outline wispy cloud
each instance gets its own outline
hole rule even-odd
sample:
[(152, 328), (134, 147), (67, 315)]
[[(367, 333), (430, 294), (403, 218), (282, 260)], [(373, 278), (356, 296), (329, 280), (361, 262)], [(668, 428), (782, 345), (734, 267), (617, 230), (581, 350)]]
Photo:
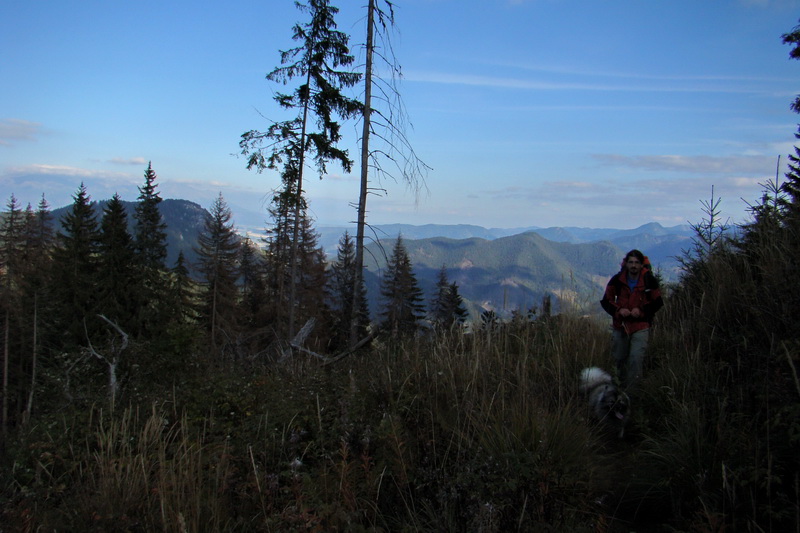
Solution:
[(119, 165), (123, 165), (140, 166), (145, 165), (149, 162), (143, 157), (135, 157), (127, 158), (119, 157), (115, 157), (109, 160), (110, 163)]
[(0, 169), (0, 187), (13, 193), (24, 202), (36, 203), (43, 193), (52, 205), (58, 207), (70, 203), (73, 195), (81, 183), (85, 184), (92, 198), (97, 199), (109, 198), (117, 191), (124, 197), (135, 197), (137, 181), (141, 178), (133, 174), (95, 169), (89, 169), (63, 165), (30, 164), (32, 165), (14, 166)]
[(408, 71), (404, 73), (404, 81), (413, 82), (528, 90), (572, 90), (602, 92), (698, 93), (727, 94), (774, 94), (774, 87), (764, 85), (775, 83), (790, 83), (791, 80), (720, 75), (686, 76), (650, 75), (604, 72), (589, 72), (576, 70), (551, 71), (541, 68), (524, 69), (579, 76), (579, 80), (574, 81), (539, 78), (532, 78), (526, 75), (514, 76), (487, 76), (456, 72), (422, 71)]
[(728, 173), (747, 174), (751, 173), (765, 175), (771, 172), (775, 164), (775, 159), (770, 156), (755, 155), (749, 156), (729, 156), (725, 157), (713, 156), (656, 155), (628, 156), (617, 154), (592, 154), (593, 158), (602, 164), (622, 168), (628, 168), (655, 171), (678, 172), (700, 174), (715, 174)]
[(566, 180), (550, 180), (529, 186), (517, 186), (486, 191), (484, 198), (490, 198), (490, 202), (506, 205), (508, 211), (512, 212), (522, 204), (534, 213), (547, 212), (560, 213), (562, 218), (574, 218), (586, 215), (602, 218), (604, 213), (612, 213), (616, 221), (611, 227), (627, 227), (628, 220), (635, 220), (637, 224), (650, 220), (671, 221), (681, 223), (698, 218), (701, 213), (699, 201), (709, 197), (713, 185), (715, 197), (723, 199), (723, 215), (739, 221), (746, 217), (746, 206), (742, 200), (755, 200), (761, 189), (759, 178), (738, 175), (730, 177), (716, 175), (712, 178), (636, 179), (632, 180), (614, 179), (600, 183)]
[(42, 132), (42, 124), (40, 123), (14, 118), (2, 118), (0, 121), (0, 146), (9, 146), (15, 141), (35, 141)]

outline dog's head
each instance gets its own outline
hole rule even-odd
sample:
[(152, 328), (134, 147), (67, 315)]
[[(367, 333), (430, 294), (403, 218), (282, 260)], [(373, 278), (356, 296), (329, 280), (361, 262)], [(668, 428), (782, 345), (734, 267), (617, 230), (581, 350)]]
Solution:
[(594, 405), (596, 414), (600, 419), (612, 422), (622, 423), (626, 422), (629, 414), (630, 404), (628, 397), (625, 393), (620, 391), (612, 385), (604, 385)]

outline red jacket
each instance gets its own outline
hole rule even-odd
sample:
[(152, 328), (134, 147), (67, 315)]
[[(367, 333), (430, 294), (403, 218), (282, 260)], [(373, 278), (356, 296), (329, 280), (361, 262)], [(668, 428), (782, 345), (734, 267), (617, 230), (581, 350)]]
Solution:
[[(663, 305), (657, 278), (648, 270), (643, 270), (632, 292), (628, 284), (625, 269), (609, 280), (603, 298), (600, 303), (604, 310), (613, 317), (613, 328), (624, 331), (629, 334), (646, 329), (651, 325), (654, 315)], [(632, 317), (622, 318), (619, 314), (620, 309), (632, 309), (637, 308), (641, 311), (641, 316), (637, 318)]]

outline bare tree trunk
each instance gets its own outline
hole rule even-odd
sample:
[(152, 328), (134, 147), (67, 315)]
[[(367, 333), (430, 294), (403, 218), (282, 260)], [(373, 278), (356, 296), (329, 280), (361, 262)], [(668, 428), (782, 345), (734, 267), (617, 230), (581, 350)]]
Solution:
[(4, 336), (4, 346), (3, 369), (3, 387), (2, 430), (3, 440), (5, 443), (5, 438), (7, 434), (8, 420), (8, 378), (10, 350), (9, 343), (10, 324), (9, 313), (7, 310), (5, 315)]
[[(297, 187), (294, 214), (294, 222), (291, 255), (289, 316), (288, 327), (288, 338), (292, 338), (294, 333), (297, 286), (298, 281), (297, 279), (299, 248), (299, 235), (302, 195), (303, 177), (304, 169), (306, 136), (308, 116), (310, 102), (306, 101), (304, 106), (302, 123), (301, 138), (301, 147), (299, 165), (297, 179)], [(306, 86), (310, 87), (311, 79), (311, 70), (309, 69), (306, 80)]]
[(34, 306), (33, 327), (31, 361), (31, 375), (30, 388), (25, 413), (24, 423), (27, 423), (32, 413), (37, 373), (38, 327), (38, 290), (34, 294)]
[(369, 0), (368, 7), (365, 76), (365, 88), (361, 153), (361, 172), (360, 191), (357, 212), (357, 222), (355, 268), (352, 307), (350, 319), (349, 345), (352, 349), (358, 341), (358, 304), (363, 277), (364, 250), (364, 240), (369, 171), (369, 142), (370, 136), (372, 77), (374, 46), (374, 24), (375, 0)]
[(121, 342), (118, 348), (112, 343), (110, 357), (106, 357), (95, 350), (87, 333), (87, 340), (89, 352), (97, 358), (106, 363), (109, 372), (108, 381), (108, 394), (111, 405), (113, 408), (118, 391), (119, 385), (117, 374), (118, 365), (120, 361), (122, 354), (128, 347), (129, 339), (128, 334), (121, 329), (117, 324), (102, 314), (96, 315), (106, 322), (113, 328), (114, 328), (121, 337)]

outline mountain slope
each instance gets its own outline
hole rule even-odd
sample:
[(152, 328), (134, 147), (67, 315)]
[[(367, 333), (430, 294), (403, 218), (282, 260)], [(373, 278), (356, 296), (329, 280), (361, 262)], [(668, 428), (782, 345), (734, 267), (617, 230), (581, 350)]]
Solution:
[[(165, 199), (159, 205), (163, 220), (167, 226), (167, 257), (165, 262), (167, 267), (173, 267), (181, 251), (187, 260), (191, 265), (196, 259), (194, 248), (197, 244), (197, 239), (203, 228), (205, 218), (209, 213), (198, 204), (190, 201), (177, 199)], [(135, 222), (134, 217), (136, 202), (122, 201), (128, 217), (128, 231), (133, 234)], [(71, 205), (52, 210), (55, 232), (61, 231), (61, 220), (71, 208)], [(102, 218), (102, 214), (107, 200), (91, 203), (99, 223)]]
[[(577, 303), (576, 299), (594, 295), (598, 298), (609, 276), (619, 269), (620, 250), (610, 242), (573, 244), (548, 241), (533, 231), (492, 240), (475, 238), (459, 240), (439, 237), (430, 239), (404, 240), (421, 288), (430, 297), (436, 282), (437, 272), (445, 265), (449, 280), (458, 283), (460, 294), (469, 301), (470, 310), (475, 313), (480, 309), (493, 309), (502, 314), (516, 309), (523, 310), (539, 306), (544, 295), (552, 295), (555, 304), (557, 299)], [(387, 258), (376, 243), (368, 247), (366, 268), (377, 277), (385, 267)], [(393, 241), (385, 240), (380, 243), (384, 250), (391, 250)], [(371, 298), (373, 305), (380, 303)]]

